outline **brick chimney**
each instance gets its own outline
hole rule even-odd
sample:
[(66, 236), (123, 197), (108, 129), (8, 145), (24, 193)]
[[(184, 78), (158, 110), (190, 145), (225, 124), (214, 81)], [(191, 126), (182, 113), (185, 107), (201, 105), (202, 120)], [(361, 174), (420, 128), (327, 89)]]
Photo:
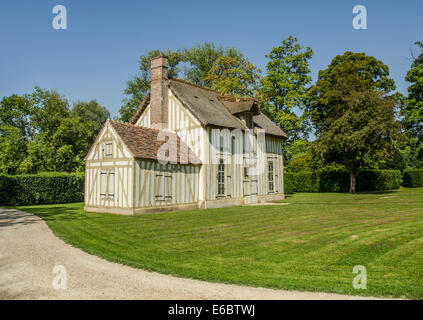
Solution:
[(150, 117), (151, 127), (159, 129), (168, 128), (168, 83), (168, 57), (161, 55), (151, 59), (151, 71), (150, 94), (150, 104), (151, 110)]

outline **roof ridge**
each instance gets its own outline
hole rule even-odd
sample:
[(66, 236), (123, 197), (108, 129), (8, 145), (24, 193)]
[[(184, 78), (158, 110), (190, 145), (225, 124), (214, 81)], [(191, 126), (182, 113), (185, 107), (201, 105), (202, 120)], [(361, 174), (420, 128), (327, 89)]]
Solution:
[(150, 130), (158, 132), (161, 130), (159, 129), (153, 128), (141, 126), (142, 125), (131, 124), (133, 123), (124, 122), (120, 120), (114, 120), (110, 119), (110, 121), (116, 123), (125, 125), (133, 128)]
[(241, 97), (233, 95), (225, 94), (217, 90), (202, 86), (184, 79), (176, 78), (171, 78), (170, 81), (174, 81), (190, 85), (205, 90), (214, 92), (218, 94), (218, 98), (240, 100), (250, 100), (256, 103), (256, 99), (254, 97), (246, 96), (241, 96)]
[(132, 128), (146, 130), (154, 131), (155, 132), (166, 131), (176, 134), (178, 133), (174, 130), (169, 128), (164, 128), (160, 129), (148, 127), (143, 126), (130, 123), (115, 119), (108, 119), (112, 122), (125, 125)]
[(171, 78), (170, 81), (174, 81), (186, 84), (202, 89), (214, 92), (219, 94), (222, 95), (222, 93), (216, 90), (206, 87), (202, 86), (186, 80), (178, 78)]
[(218, 98), (224, 100), (232, 100), (233, 102), (246, 101), (256, 102), (256, 99), (252, 97), (247, 96), (241, 97), (239, 97), (231, 95), (225, 95), (221, 94)]

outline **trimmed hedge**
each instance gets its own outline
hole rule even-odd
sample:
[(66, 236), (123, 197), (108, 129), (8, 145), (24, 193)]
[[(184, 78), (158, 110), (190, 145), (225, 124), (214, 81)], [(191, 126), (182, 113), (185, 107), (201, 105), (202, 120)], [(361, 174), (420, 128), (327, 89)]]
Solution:
[[(350, 185), (350, 176), (348, 172), (344, 170), (337, 169), (335, 170), (323, 170), (316, 172), (301, 172), (297, 173), (291, 172), (284, 173), (285, 192), (287, 194), (295, 192), (348, 192)], [(356, 181), (356, 187), (357, 191), (374, 191), (398, 189), (401, 183), (401, 173), (397, 170), (362, 170), (357, 174)]]
[(8, 205), (10, 204), (14, 194), (15, 194), (15, 181), (12, 176), (4, 175), (5, 174), (0, 174), (0, 205)]
[(412, 170), (405, 170), (403, 176), (403, 186), (408, 187), (414, 188), (419, 187), (423, 187), (423, 169), (414, 169)]
[(53, 204), (77, 202), (82, 202), (84, 199), (84, 174), (80, 173), (76, 174), (56, 173), (42, 173), (44, 174), (24, 175), (10, 176), (4, 175), (0, 175), (0, 205), (26, 205)]
[(401, 185), (401, 172), (398, 170), (362, 170), (357, 176), (357, 191), (375, 191), (390, 190), (399, 189)]

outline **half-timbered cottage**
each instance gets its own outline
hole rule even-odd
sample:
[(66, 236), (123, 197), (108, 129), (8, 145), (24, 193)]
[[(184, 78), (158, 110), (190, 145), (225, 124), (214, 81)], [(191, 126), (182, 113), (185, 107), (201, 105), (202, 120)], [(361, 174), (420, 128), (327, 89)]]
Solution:
[(127, 214), (132, 214), (180, 209), (207, 208), (249, 204), (284, 199), (282, 139), (286, 139), (285, 133), (260, 111), (254, 99), (233, 97), (178, 79), (168, 79), (168, 61), (166, 57), (160, 56), (151, 60), (151, 83), (150, 92), (142, 102), (129, 123), (107, 120), (86, 157), (85, 184), (85, 210)]

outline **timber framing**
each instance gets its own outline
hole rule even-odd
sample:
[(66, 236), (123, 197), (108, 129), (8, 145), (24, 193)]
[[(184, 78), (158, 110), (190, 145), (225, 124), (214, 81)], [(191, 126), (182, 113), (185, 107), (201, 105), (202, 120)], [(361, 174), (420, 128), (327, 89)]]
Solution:
[[(129, 215), (201, 208), (215, 208), (240, 205), (245, 205), (285, 199), (283, 177), (284, 167), (282, 140), (287, 138), (285, 133), (259, 110), (257, 103), (253, 98), (241, 98), (224, 95), (216, 91), (177, 79), (167, 79), (168, 62), (165, 57), (153, 60), (155, 76), (154, 90), (147, 95), (134, 114), (129, 123), (111, 120), (107, 120), (94, 142), (85, 158), (84, 202), (86, 211), (104, 212)], [(159, 160), (158, 151), (166, 143), (179, 152), (171, 162), (163, 163)], [(158, 138), (160, 130), (166, 130), (168, 140), (164, 141)], [(188, 159), (180, 154), (180, 150), (188, 150)], [(258, 134), (264, 130), (265, 134)]]

